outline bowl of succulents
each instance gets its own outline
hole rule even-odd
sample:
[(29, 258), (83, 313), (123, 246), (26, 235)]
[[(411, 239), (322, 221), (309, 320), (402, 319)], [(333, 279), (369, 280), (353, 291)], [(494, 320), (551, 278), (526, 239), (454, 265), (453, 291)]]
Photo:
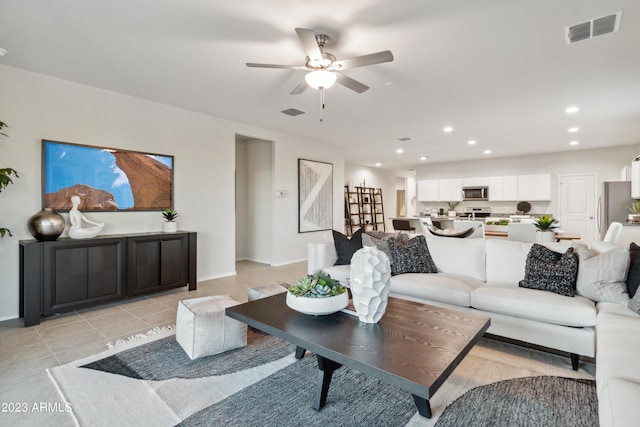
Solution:
[(346, 288), (339, 281), (334, 279), (328, 274), (321, 270), (314, 272), (296, 281), (293, 285), (289, 287), (286, 298), (286, 304), (291, 308), (302, 313), (312, 315), (325, 315), (334, 313), (343, 309), (349, 304), (349, 295)]

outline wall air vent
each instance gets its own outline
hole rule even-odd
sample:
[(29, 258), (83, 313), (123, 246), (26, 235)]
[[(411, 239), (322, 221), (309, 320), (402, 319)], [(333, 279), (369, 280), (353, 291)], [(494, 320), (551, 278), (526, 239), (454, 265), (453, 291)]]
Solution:
[(566, 43), (569, 44), (618, 31), (622, 12), (620, 11), (617, 13), (605, 16), (581, 23), (566, 27), (565, 30)]
[(403, 142), (413, 141), (413, 138), (411, 137), (401, 137), (397, 139), (400, 141)]
[(290, 109), (282, 110), (281, 113), (294, 117), (300, 115), (305, 114), (305, 112), (301, 110), (294, 108), (288, 108)]

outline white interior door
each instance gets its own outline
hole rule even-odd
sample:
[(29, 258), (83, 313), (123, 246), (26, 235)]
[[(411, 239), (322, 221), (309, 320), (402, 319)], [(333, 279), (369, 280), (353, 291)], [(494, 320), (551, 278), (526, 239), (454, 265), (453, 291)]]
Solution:
[(560, 215), (559, 219), (562, 229), (569, 233), (578, 233), (585, 241), (590, 242), (594, 241), (596, 237), (595, 215), (596, 211), (596, 186), (597, 178), (595, 174), (578, 174), (574, 175), (560, 175), (558, 178), (559, 209)]

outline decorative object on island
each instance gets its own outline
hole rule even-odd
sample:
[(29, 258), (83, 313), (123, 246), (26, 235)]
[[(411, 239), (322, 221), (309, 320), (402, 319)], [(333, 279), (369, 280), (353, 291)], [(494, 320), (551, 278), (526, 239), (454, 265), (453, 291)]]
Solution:
[[(8, 185), (13, 183), (11, 177), (12, 173), (16, 178), (19, 178), (17, 171), (15, 169), (7, 167), (8, 168), (0, 168), (0, 192), (2, 192)], [(5, 233), (12, 237), (12, 234), (10, 230), (6, 228), (0, 227), (0, 238), (5, 236)], [(1, 131), (4, 127), (8, 127), (5, 122), (0, 121), (0, 129)], [(0, 135), (7, 137), (9, 136), (2, 132), (0, 132)]]
[(54, 210), (50, 208), (45, 208), (30, 217), (28, 221), (28, 228), (33, 237), (40, 241), (53, 241), (57, 239), (65, 229), (65, 222), (64, 217)]
[(449, 202), (447, 203), (448, 207), (448, 216), (451, 217), (456, 217), (457, 213), (456, 213), (455, 209), (459, 202)]
[(536, 218), (534, 224), (538, 230), (536, 240), (540, 243), (552, 242), (555, 241), (555, 234), (554, 229), (558, 227), (556, 220), (553, 216), (549, 215), (543, 215), (542, 217)]
[(173, 170), (174, 160), (173, 156), (163, 155), (45, 140), (42, 141), (43, 206), (63, 211), (71, 209), (70, 197), (77, 194), (83, 194), (82, 203), (80, 207), (83, 211), (132, 211), (161, 210), (173, 207)]
[(334, 279), (328, 274), (322, 270), (319, 270), (314, 273), (306, 276), (295, 282), (288, 290), (286, 298), (286, 304), (291, 308), (304, 314), (317, 315), (324, 315), (334, 313), (347, 307), (349, 300), (349, 296), (347, 290), (339, 281)]
[(325, 230), (329, 230), (333, 228), (333, 164), (303, 159), (298, 159), (299, 218), (298, 216), (299, 233)]
[(386, 310), (389, 292), (391, 272), (390, 262), (387, 256), (384, 252), (373, 247), (364, 247), (355, 253), (352, 259), (350, 270), (350, 287), (353, 299), (353, 303), (360, 321), (367, 323), (377, 323), (383, 316)]
[(628, 215), (628, 221), (631, 222), (640, 222), (640, 200), (635, 200), (637, 201), (634, 201), (629, 209), (631, 213), (631, 214)]
[[(76, 195), (71, 197), (72, 204), (72, 208), (69, 212), (69, 219), (71, 223), (71, 226), (69, 230), (69, 236), (73, 239), (80, 239), (95, 238), (102, 230), (105, 224), (91, 221), (86, 218), (78, 209), (81, 201), (80, 197)], [(84, 227), (83, 223), (89, 225)]]
[(178, 212), (171, 208), (162, 211), (162, 215), (166, 220), (163, 224), (163, 231), (167, 233), (168, 232), (177, 232), (177, 224), (175, 220), (178, 216)]
[(529, 202), (525, 201), (519, 201), (516, 207), (517, 211), (522, 213), (523, 214), (527, 214), (531, 209), (531, 205)]

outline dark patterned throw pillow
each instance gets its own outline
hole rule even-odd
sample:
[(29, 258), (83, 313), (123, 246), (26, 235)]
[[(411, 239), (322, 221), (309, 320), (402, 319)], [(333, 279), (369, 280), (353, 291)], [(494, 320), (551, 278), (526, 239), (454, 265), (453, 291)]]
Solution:
[(332, 231), (335, 246), (338, 258), (334, 265), (349, 265), (352, 257), (356, 251), (362, 248), (362, 234), (364, 230), (360, 227), (351, 237), (351, 239), (345, 235), (337, 231), (333, 230)]
[(391, 265), (392, 275), (397, 275), (407, 273), (437, 273), (437, 269), (431, 257), (424, 235), (419, 235), (403, 243), (403, 240), (392, 238), (388, 240), (391, 256)]
[(630, 298), (633, 298), (640, 284), (640, 248), (637, 244), (632, 242), (629, 247), (630, 263), (627, 280), (626, 282), (627, 286), (628, 293)]
[(527, 257), (525, 268), (525, 276), (523, 280), (518, 283), (520, 287), (535, 289), (553, 292), (562, 295), (571, 297), (575, 296), (576, 281), (578, 269), (578, 256), (573, 252), (573, 248), (568, 248), (565, 253), (558, 253), (538, 244), (533, 244)]

